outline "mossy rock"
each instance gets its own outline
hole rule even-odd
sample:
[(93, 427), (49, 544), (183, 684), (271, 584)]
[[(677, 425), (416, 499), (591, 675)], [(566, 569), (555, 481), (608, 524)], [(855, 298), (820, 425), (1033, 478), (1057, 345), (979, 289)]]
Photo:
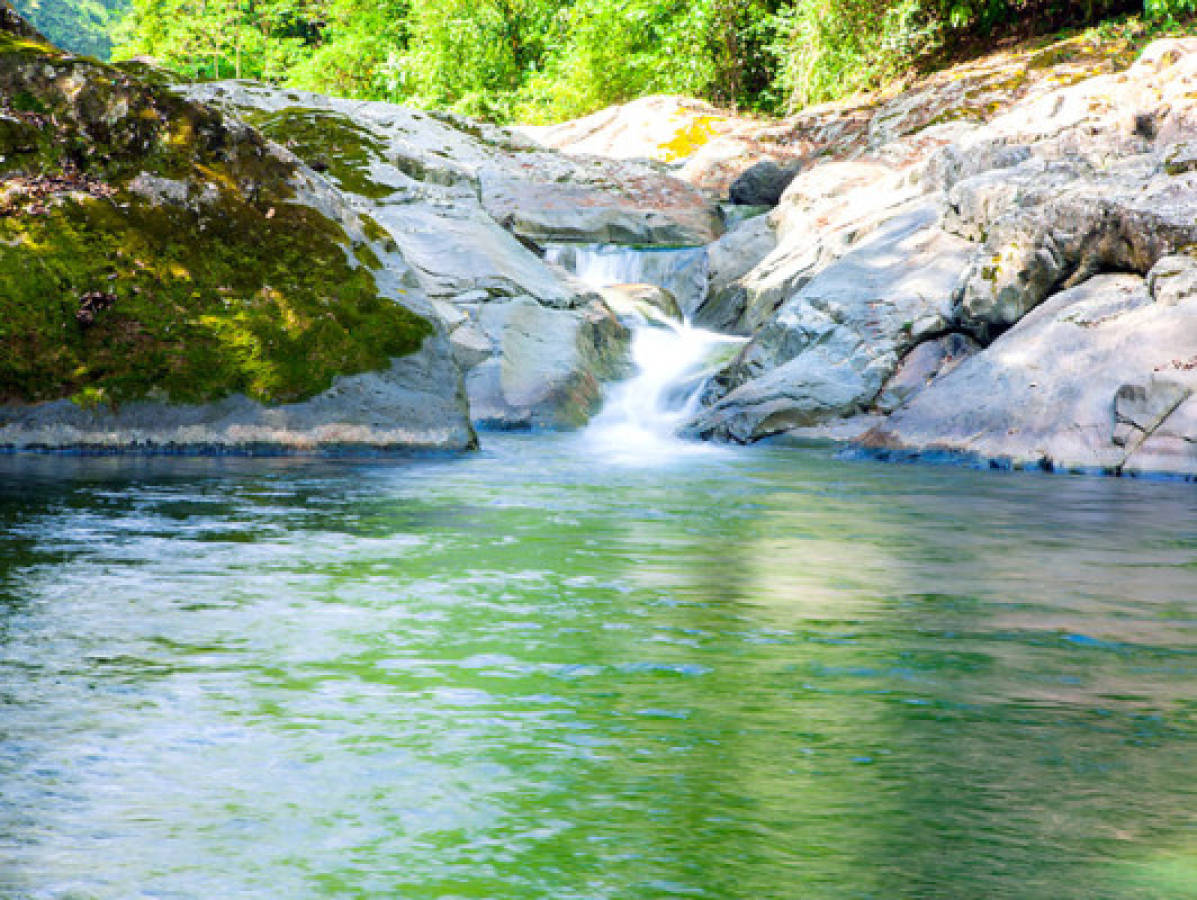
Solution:
[(394, 188), (375, 182), (371, 176), (371, 165), (384, 161), (384, 147), (382, 142), (365, 128), (356, 124), (343, 114), (328, 109), (313, 109), (296, 106), (273, 112), (254, 110), (246, 110), (242, 117), (268, 137), (286, 147), (310, 165), (329, 177), (342, 189), (373, 199), (382, 199), (394, 193)]
[[(0, 401), (37, 402), (72, 396), (81, 401), (119, 403), (147, 396), (164, 396), (175, 402), (204, 402), (239, 392), (266, 403), (301, 401), (328, 388), (336, 376), (388, 368), (392, 359), (417, 350), (433, 326), (380, 291), (374, 275), (380, 264), (369, 234), (352, 240), (340, 223), (297, 201), (296, 184), (305, 176), (254, 129), (111, 66), (63, 54), (31, 35), (0, 31), (0, 131), (0, 194), (5, 201), (0, 211)], [(78, 316), (86, 296), (108, 297), (94, 315)]]

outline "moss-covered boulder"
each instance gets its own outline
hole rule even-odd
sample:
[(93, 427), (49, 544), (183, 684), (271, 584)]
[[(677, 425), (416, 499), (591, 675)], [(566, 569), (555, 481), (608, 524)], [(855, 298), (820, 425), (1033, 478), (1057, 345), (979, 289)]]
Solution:
[[(334, 424), (361, 426), (352, 442), (396, 444), (468, 446), (472, 441), (458, 373), (446, 343), (403, 259), (377, 228), (291, 154), (249, 127), (205, 105), (181, 99), (146, 73), (126, 71), (56, 50), (7, 9), (0, 12), (0, 404), (0, 444), (26, 446), (32, 406), (66, 399), (89, 414), (92, 425), (62, 443), (120, 445), (122, 411), (133, 404), (199, 408), (239, 396), (280, 424), (278, 409), (298, 409), (354, 376), (395, 377), (395, 361), (420, 353), (441, 386), (417, 378), (436, 416), (423, 423), (419, 404), (408, 404), (407, 421), (394, 421), (394, 402), (375, 412), (357, 408), (345, 423), (334, 404), (304, 426), (274, 428), (284, 444), (311, 445), (303, 431)], [(37, 441), (56, 445), (43, 410), (37, 412)], [(200, 434), (197, 444), (241, 443), (233, 434)], [(155, 443), (152, 422), (142, 417), (137, 441)], [(78, 416), (59, 403), (54, 408), (78, 426)]]

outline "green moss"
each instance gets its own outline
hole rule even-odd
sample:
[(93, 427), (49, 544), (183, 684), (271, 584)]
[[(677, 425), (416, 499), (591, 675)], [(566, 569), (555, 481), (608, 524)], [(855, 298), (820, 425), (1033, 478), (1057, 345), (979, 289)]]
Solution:
[(285, 146), (310, 165), (322, 171), (345, 190), (374, 199), (380, 199), (394, 194), (394, 189), (372, 180), (369, 166), (384, 159), (382, 143), (366, 129), (356, 124), (341, 114), (330, 110), (289, 107), (277, 112), (246, 112), (245, 118), (265, 135)]
[[(425, 321), (379, 295), (370, 267), (352, 264), (331, 230), (338, 228), (308, 207), (280, 205), (271, 219), (231, 197), (199, 214), (152, 204), (127, 195), (112, 201), (82, 196), (65, 201), (45, 216), (0, 218), (0, 290), (5, 314), (0, 319), (0, 382), (9, 400), (38, 401), (74, 395), (82, 400), (122, 402), (159, 391), (178, 402), (202, 402), (240, 391), (264, 402), (296, 401), (326, 390), (336, 375), (385, 368), (390, 359), (416, 350), (431, 328)], [(85, 330), (75, 320), (80, 295), (95, 289), (114, 293), (118, 301)]]

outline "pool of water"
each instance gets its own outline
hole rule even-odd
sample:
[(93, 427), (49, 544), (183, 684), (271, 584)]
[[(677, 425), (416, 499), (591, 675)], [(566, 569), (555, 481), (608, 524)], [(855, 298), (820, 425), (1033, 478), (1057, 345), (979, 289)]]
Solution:
[(842, 462), (821, 451), (759, 449), (692, 454), (646, 466), (604, 463), (580, 436), (487, 436), (477, 457), (403, 462), (0, 458), (0, 897), (800, 898), (1197, 897), (1197, 490), (1191, 485)]

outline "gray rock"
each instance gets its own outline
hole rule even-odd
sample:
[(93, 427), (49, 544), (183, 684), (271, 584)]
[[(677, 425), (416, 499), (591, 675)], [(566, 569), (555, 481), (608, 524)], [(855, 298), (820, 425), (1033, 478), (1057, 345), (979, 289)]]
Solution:
[(744, 206), (776, 206), (786, 189), (798, 174), (799, 166), (795, 164), (783, 166), (772, 160), (766, 159), (751, 166), (732, 182), (729, 191), (729, 198), (732, 204)]
[(486, 305), (480, 308), (477, 326), (495, 348), (495, 355), (472, 368), (467, 375), (467, 386), (473, 418), (480, 426), (502, 428), (568, 428), (582, 425), (601, 405), (601, 382), (625, 373), (628, 332), (602, 303), (595, 302), (576, 310), (549, 309), (526, 297)]
[(1163, 305), (1174, 306), (1197, 295), (1197, 258), (1190, 253), (1165, 256), (1160, 259), (1147, 275), (1149, 289), (1155, 302)]
[(651, 284), (623, 284), (604, 287), (600, 291), (604, 301), (621, 319), (661, 324), (668, 321), (679, 322), (683, 319), (682, 311), (676, 299), (669, 291)]
[(920, 344), (904, 357), (897, 370), (889, 379), (875, 401), (876, 408), (887, 414), (907, 402), (937, 378), (947, 374), (967, 358), (980, 350), (980, 346), (968, 336), (953, 333)]
[(893, 218), (799, 290), (749, 342), (730, 366), (711, 381), (703, 395), (705, 409), (690, 426), (698, 435), (742, 441), (755, 440), (788, 428), (813, 425), (830, 417), (851, 415), (870, 404), (897, 367), (900, 357), (918, 343), (950, 328), (952, 291), (969, 257), (969, 244), (939, 229), (935, 207), (923, 204)]
[[(875, 447), (954, 452), (985, 459), (998, 459), (1025, 466), (1116, 472), (1123, 468), (1134, 441), (1114, 441), (1118, 415), (1150, 427), (1160, 410), (1167, 410), (1175, 395), (1160, 382), (1137, 399), (1122, 386), (1152, 384), (1152, 373), (1179, 364), (1193, 356), (1197, 341), (1197, 308), (1191, 300), (1173, 307), (1153, 303), (1142, 278), (1132, 275), (1099, 275), (1044, 302), (982, 352), (972, 356), (909, 401), (868, 437), (867, 444)], [(1173, 450), (1160, 449), (1154, 459), (1180, 459)], [(1171, 380), (1183, 382), (1182, 369), (1172, 369)]]
[(1197, 481), (1197, 394), (1185, 401), (1151, 432), (1131, 454), (1122, 467), (1123, 473), (1137, 475), (1181, 475)]
[(1116, 390), (1114, 398), (1114, 426), (1111, 439), (1115, 445), (1129, 448), (1132, 452), (1145, 437), (1153, 432), (1192, 392), (1192, 388), (1175, 380), (1154, 374), (1143, 383), (1123, 384)]
[(767, 217), (762, 216), (748, 220), (709, 246), (707, 251), (708, 281), (705, 297), (692, 314), (694, 323), (710, 329), (726, 333), (746, 334), (747, 291), (742, 279), (777, 247), (777, 238)]
[(454, 330), (450, 337), (450, 343), (454, 357), (463, 370), (469, 370), (489, 359), (495, 352), (495, 347), (491, 339), (476, 326), (471, 323), (466, 323)]
[(240, 394), (206, 405), (180, 405), (150, 400), (109, 408), (83, 409), (66, 400), (25, 407), (0, 406), (0, 447), (18, 450), (41, 449), (99, 451), (174, 452), (330, 453), (353, 447), (381, 451), (466, 450), (476, 446), (461, 375), (443, 336), (429, 337), (419, 352), (394, 360), (389, 370), (337, 378), (330, 389), (303, 403), (267, 407)]
[(963, 324), (983, 339), (1012, 324), (1058, 289), (1078, 283), (1101, 271), (1128, 271), (1146, 275), (1161, 258), (1197, 241), (1197, 173), (1177, 178), (1162, 176), (1137, 181), (1133, 169), (1118, 177), (1106, 176), (1100, 181), (1083, 180), (1041, 206), (1021, 207), (993, 223), (986, 242), (962, 280), (959, 290), (958, 315)]

